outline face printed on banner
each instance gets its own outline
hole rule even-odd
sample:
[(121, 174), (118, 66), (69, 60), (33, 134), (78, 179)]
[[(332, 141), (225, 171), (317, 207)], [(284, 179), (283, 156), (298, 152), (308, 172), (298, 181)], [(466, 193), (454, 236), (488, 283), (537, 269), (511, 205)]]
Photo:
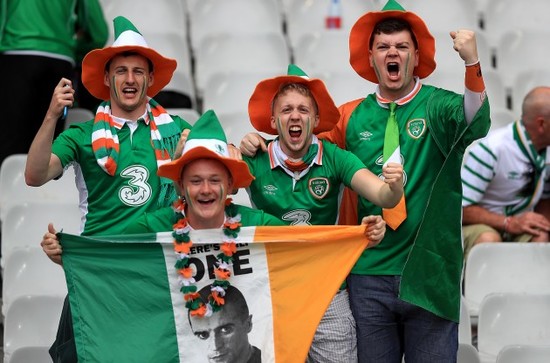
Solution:
[(379, 81), (379, 85), (383, 96), (390, 99), (403, 97), (411, 91), (414, 85), (413, 79), (414, 69), (418, 64), (419, 60), (418, 55), (418, 51), (415, 47), (410, 31), (405, 30), (389, 34), (380, 33), (374, 35), (372, 47), (370, 51), (370, 62), (376, 73)]
[(212, 159), (197, 159), (184, 167), (182, 174), (182, 178), (180, 187), (187, 203), (187, 217), (190, 224), (194, 229), (220, 228), (224, 222), (225, 218), (225, 203), (228, 191), (232, 189), (232, 180), (226, 167), (219, 161)]
[[(226, 302), (222, 309), (208, 317), (199, 317), (189, 316), (189, 320), (194, 336), (198, 338), (198, 343), (211, 363), (230, 363), (247, 362), (253, 353), (253, 348), (249, 342), (248, 335), (252, 329), (252, 315), (250, 315), (246, 301), (241, 293), (231, 285), (225, 296)], [(210, 290), (210, 285), (200, 290), (203, 294)]]
[(150, 70), (150, 66), (147, 58), (137, 54), (126, 55), (122, 54), (114, 57), (110, 60), (109, 67), (105, 74), (104, 84), (110, 87), (110, 91), (111, 107), (115, 110), (119, 110), (126, 113), (130, 113), (144, 105), (147, 101), (146, 96), (148, 88), (153, 84), (153, 74)]
[(277, 96), (273, 105), (273, 115), (271, 119), (271, 127), (277, 130), (282, 151), (289, 157), (297, 159), (302, 157), (306, 154), (312, 139), (313, 131), (319, 122), (318, 111), (312, 96), (307, 91), (307, 95), (302, 89), (288, 89)]

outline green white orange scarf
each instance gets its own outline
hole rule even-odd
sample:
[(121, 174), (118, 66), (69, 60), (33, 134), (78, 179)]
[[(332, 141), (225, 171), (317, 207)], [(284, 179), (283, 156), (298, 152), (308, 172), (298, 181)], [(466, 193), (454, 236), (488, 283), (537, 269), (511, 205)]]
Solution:
[[(104, 101), (97, 109), (94, 121), (92, 136), (92, 147), (98, 164), (108, 175), (115, 176), (120, 148), (117, 129), (111, 115), (110, 101)], [(148, 122), (151, 132), (151, 139), (157, 162), (157, 167), (171, 161), (179, 139), (182, 130), (177, 125), (163, 107), (149, 97), (146, 107), (147, 113), (145, 122)], [(159, 205), (163, 206), (167, 203), (171, 203), (175, 198), (175, 192), (173, 189), (171, 180), (165, 178), (161, 178), (161, 192), (159, 198)]]
[(294, 179), (299, 180), (304, 175), (308, 173), (310, 168), (315, 164), (322, 165), (323, 150), (323, 146), (319, 139), (314, 135), (312, 135), (311, 143), (306, 154), (302, 157), (300, 161), (290, 161), (289, 157), (283, 151), (280, 146), (280, 141), (278, 137), (268, 145), (268, 151), (270, 159), (270, 165), (272, 169), (279, 166), (289, 175)]
[(527, 196), (522, 202), (516, 205), (506, 207), (505, 210), (506, 215), (515, 215), (525, 211), (532, 210), (534, 207), (533, 203), (538, 202), (538, 197), (542, 192), (544, 186), (546, 159), (546, 148), (541, 154), (536, 150), (529, 135), (525, 129), (524, 123), (520, 120), (514, 121), (513, 130), (513, 137), (523, 154), (527, 156), (533, 167), (535, 172), (533, 176), (534, 188), (531, 195)]

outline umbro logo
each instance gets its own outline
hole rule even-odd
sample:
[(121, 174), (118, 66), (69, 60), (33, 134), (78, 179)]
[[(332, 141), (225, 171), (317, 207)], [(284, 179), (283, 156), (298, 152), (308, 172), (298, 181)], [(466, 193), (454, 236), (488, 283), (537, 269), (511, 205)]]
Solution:
[(374, 135), (370, 132), (368, 131), (364, 131), (359, 134), (359, 136), (360, 140), (369, 141), (370, 141), (370, 138)]
[(518, 180), (522, 179), (522, 175), (519, 173), (515, 171), (512, 171), (508, 173), (508, 177), (506, 177), (510, 180)]
[(274, 195), (275, 193), (278, 189), (276, 186), (272, 185), (267, 185), (263, 187), (264, 191), (264, 194), (270, 195)]

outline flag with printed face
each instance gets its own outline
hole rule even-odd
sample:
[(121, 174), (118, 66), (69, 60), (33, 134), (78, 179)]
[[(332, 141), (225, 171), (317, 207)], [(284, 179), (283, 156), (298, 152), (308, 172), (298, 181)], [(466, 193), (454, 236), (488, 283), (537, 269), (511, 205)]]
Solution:
[[(66, 276), (79, 362), (300, 362), (304, 362), (318, 324), (330, 302), (368, 242), (364, 234), (364, 226), (285, 226), (281, 227), (243, 227), (240, 232), (229, 281), (235, 293), (227, 294), (226, 305), (210, 316), (200, 318), (189, 315), (175, 267), (176, 259), (170, 232), (142, 235), (89, 238), (60, 233), (59, 237), (63, 248), (63, 266)], [(190, 257), (197, 289), (207, 289), (215, 279), (213, 268), (217, 260), (223, 233), (221, 229), (191, 231), (190, 236), (193, 242)]]

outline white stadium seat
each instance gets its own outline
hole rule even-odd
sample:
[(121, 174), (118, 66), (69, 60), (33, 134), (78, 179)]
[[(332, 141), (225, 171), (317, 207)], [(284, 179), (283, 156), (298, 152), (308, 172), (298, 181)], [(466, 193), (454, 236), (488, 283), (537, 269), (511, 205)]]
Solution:
[(508, 345), (501, 349), (497, 357), (496, 363), (518, 363), (522, 362), (529, 363), (546, 363), (550, 362), (550, 345), (519, 345)]
[[(202, 0), (197, 2), (190, 10), (190, 36), (192, 48), (196, 53), (207, 35), (227, 34), (229, 35), (242, 34), (270, 34), (275, 33), (283, 35), (283, 25), (281, 12), (277, 0), (264, 0), (260, 1), (240, 0)], [(249, 54), (243, 53), (240, 57), (249, 57)]]
[(16, 349), (11, 355), (11, 359), (5, 363), (51, 363), (52, 359), (49, 354), (49, 346), (27, 346)]
[(322, 31), (303, 34), (294, 50), (294, 62), (308, 74), (313, 74), (325, 72), (343, 72), (352, 75), (357, 75), (349, 63), (349, 48), (348, 43), (349, 33), (343, 30), (339, 31), (331, 30), (333, 31)]
[[(481, 361), (485, 363), (495, 363), (499, 352), (508, 345), (547, 345), (550, 341), (550, 294), (504, 293), (493, 293), (484, 298), (479, 311), (478, 338), (478, 345)], [(531, 361), (521, 361), (526, 363)]]
[(459, 343), (458, 351), (457, 356), (457, 363), (480, 363), (480, 360), (479, 353), (476, 348), (472, 345), (471, 344)]
[(275, 75), (284, 74), (290, 62), (290, 53), (284, 35), (277, 33), (239, 34), (227, 34), (208, 35), (201, 44), (196, 55), (196, 68), (195, 75), (197, 90), (201, 97), (206, 86), (211, 76), (216, 73), (228, 73), (248, 71), (252, 73), (270, 73)]
[(30, 296), (22, 297), (13, 302), (7, 312), (4, 321), (4, 361), (9, 362), (12, 354), (18, 349), (24, 347), (50, 346), (55, 339), (57, 328), (63, 305), (64, 298), (51, 296), (36, 296)]
[(203, 93), (203, 110), (213, 109), (217, 113), (233, 113), (237, 112), (248, 113), (248, 102), (257, 84), (264, 79), (274, 77), (286, 73), (286, 67), (278, 72), (272, 72), (236, 71), (229, 73), (214, 73), (209, 79)]
[(470, 311), (471, 316), (477, 317), (480, 305), (485, 297), (492, 293), (527, 293), (550, 294), (550, 247), (549, 243), (519, 243), (508, 242), (504, 243), (485, 243), (474, 246), (469, 253), (465, 268), (464, 287), (464, 295)]
[(40, 243), (45, 232), (47, 233), (48, 223), (53, 223), (56, 229), (67, 233), (80, 234), (81, 217), (79, 208), (77, 203), (47, 203), (29, 202), (29, 203), (17, 205), (10, 209), (2, 225), (2, 255), (1, 266), (5, 266), (6, 261), (10, 254), (19, 249), (33, 248), (40, 248)]
[(2, 314), (5, 316), (12, 303), (21, 297), (28, 296), (43, 295), (63, 297), (67, 294), (67, 289), (64, 272), (62, 266), (56, 264), (49, 259), (43, 251), (41, 247), (39, 246), (14, 251), (7, 259), (3, 273), (2, 310)]
[(32, 202), (41, 203), (74, 203), (78, 205), (79, 200), (78, 193), (75, 183), (74, 168), (69, 168), (59, 180), (53, 180), (39, 187), (33, 187), (27, 186), (24, 177), (24, 173), (27, 155), (25, 154), (15, 154), (9, 156), (4, 160), (0, 169), (0, 221), (4, 221), (9, 210), (14, 205)]
[(65, 121), (64, 129), (69, 128), (72, 124), (76, 124), (94, 119), (95, 115), (91, 110), (85, 108), (75, 107), (73, 108), (69, 108), (67, 113), (67, 117)]

